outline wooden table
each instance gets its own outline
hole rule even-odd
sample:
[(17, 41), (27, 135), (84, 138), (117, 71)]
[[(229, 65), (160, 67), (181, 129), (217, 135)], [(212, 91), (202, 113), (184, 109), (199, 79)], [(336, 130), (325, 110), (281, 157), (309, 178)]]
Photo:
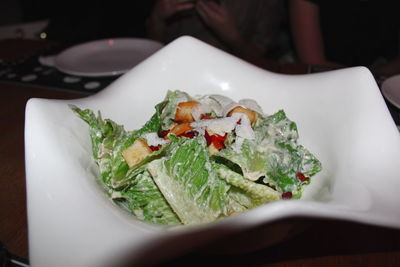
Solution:
[[(299, 218), (298, 221), (307, 225), (303, 231), (282, 242), (267, 248), (244, 254), (222, 255), (205, 255), (199, 251), (194, 251), (170, 261), (166, 265), (212, 264), (235, 265), (305, 266), (400, 266), (400, 230), (340, 221), (316, 220), (311, 221)], [(1, 186), (0, 203), (0, 240), (9, 252), (20, 257), (29, 258), (28, 251), (28, 241), (24, 157), (24, 113), (27, 100), (33, 97), (65, 99), (79, 98), (84, 95), (21, 85), (13, 85), (0, 82), (0, 182)], [(24, 54), (43, 47), (46, 43), (35, 41), (12, 40), (5, 42), (0, 41), (0, 58), (7, 58)], [(297, 68), (293, 71), (293, 65), (289, 72), (297, 72)]]

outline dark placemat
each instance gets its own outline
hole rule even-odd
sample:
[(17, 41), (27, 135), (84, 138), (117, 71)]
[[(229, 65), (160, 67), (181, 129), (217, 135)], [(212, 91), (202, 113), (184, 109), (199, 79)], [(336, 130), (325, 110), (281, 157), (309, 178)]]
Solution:
[(38, 87), (56, 90), (70, 91), (87, 95), (93, 94), (105, 88), (112, 82), (120, 76), (98, 77), (85, 77), (66, 74), (59, 71), (53, 67), (45, 66), (39, 63), (39, 55), (32, 55), (31, 57), (10, 61), (0, 61), (0, 82), (22, 84), (28, 85), (34, 87)]

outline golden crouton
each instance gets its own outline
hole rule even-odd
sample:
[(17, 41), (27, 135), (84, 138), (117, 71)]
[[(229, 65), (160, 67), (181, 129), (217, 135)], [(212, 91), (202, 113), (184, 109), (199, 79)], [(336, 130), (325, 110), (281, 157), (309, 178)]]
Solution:
[(228, 114), (228, 116), (232, 116), (232, 114), (237, 113), (241, 113), (247, 115), (247, 116), (249, 119), (251, 125), (255, 120), (256, 118), (256, 112), (248, 109), (241, 106), (237, 106), (231, 110)]
[(194, 120), (191, 111), (193, 107), (199, 104), (198, 102), (194, 101), (189, 101), (187, 102), (180, 102), (177, 107), (175, 117), (175, 121), (180, 122), (193, 122)]
[(185, 122), (176, 125), (171, 129), (170, 133), (172, 133), (178, 136), (182, 134), (191, 130), (192, 130), (192, 127), (191, 127), (189, 122)]
[(150, 154), (152, 153), (152, 151), (148, 145), (146, 141), (140, 138), (137, 138), (132, 145), (123, 151), (122, 150), (122, 155), (124, 158), (129, 167), (130, 168), (139, 163), (146, 157)]

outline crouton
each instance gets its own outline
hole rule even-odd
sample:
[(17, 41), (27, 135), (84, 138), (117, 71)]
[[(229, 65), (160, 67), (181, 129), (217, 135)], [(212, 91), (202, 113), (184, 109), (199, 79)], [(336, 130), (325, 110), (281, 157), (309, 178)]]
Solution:
[(189, 122), (185, 122), (176, 125), (171, 129), (170, 133), (172, 133), (178, 136), (182, 134), (191, 130), (192, 130), (192, 127), (191, 127)]
[(193, 122), (194, 120), (193, 116), (191, 111), (193, 107), (199, 104), (198, 102), (194, 101), (189, 101), (187, 102), (180, 102), (177, 107), (175, 115), (175, 121), (180, 123), (183, 122)]
[(124, 158), (129, 167), (130, 168), (141, 162), (142, 160), (152, 153), (151, 149), (148, 145), (146, 141), (140, 138), (137, 138), (131, 146), (126, 149), (122, 151), (122, 155)]
[(241, 113), (247, 115), (247, 116), (249, 120), (251, 125), (255, 120), (257, 115), (255, 111), (250, 110), (241, 106), (237, 106), (231, 110), (228, 114), (228, 116), (232, 116), (232, 114), (237, 113)]

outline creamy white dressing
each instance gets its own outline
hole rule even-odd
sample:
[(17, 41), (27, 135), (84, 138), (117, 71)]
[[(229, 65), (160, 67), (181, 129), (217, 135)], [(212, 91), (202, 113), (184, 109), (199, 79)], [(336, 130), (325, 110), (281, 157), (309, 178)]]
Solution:
[(275, 140), (271, 138), (266, 138), (262, 140), (260, 144), (257, 148), (257, 151), (265, 153), (265, 152), (274, 150), (276, 149)]
[(241, 151), (242, 145), (245, 139), (242, 137), (236, 137), (235, 141), (232, 145), (231, 147), (233, 151), (237, 153), (241, 153)]
[(152, 133), (148, 133), (143, 136), (143, 137), (146, 141), (149, 146), (155, 146), (167, 144), (169, 141), (159, 137), (157, 133), (153, 132)]
[(243, 172), (244, 177), (252, 181), (256, 181), (257, 180), (261, 177), (265, 175), (264, 173), (260, 171), (256, 171), (252, 172), (247, 170), (244, 170), (244, 174)]
[(99, 147), (98, 154), (98, 158), (101, 158), (108, 154), (111, 154), (112, 152), (112, 150), (106, 148), (104, 144), (105, 143), (101, 143)]
[(113, 199), (117, 199), (122, 197), (122, 196), (121, 192), (115, 191), (114, 190), (111, 194), (111, 198)]

